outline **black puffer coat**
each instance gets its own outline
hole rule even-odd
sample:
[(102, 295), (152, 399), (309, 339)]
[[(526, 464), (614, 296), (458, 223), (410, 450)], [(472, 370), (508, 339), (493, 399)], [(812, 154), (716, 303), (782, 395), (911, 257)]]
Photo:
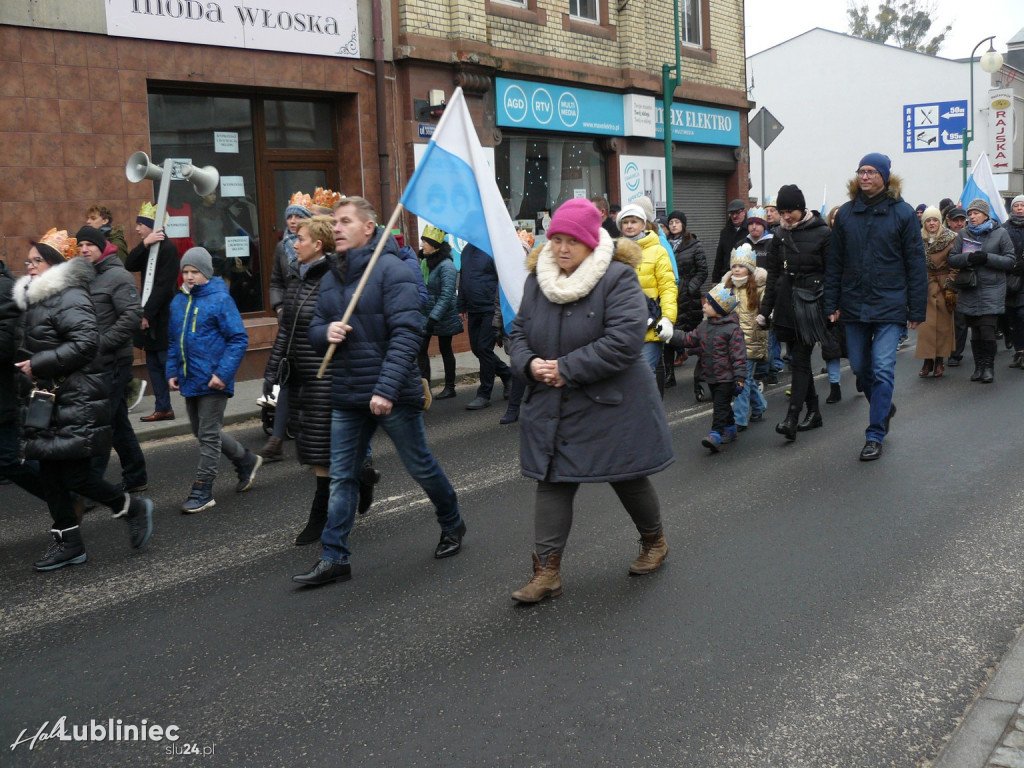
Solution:
[(316, 466), (329, 466), (331, 449), (331, 376), (317, 379), (317, 373), (323, 356), (313, 349), (308, 340), (308, 330), (314, 316), (321, 280), (329, 270), (335, 256), (331, 255), (311, 266), (303, 278), (297, 270), (290, 270), (285, 288), (278, 332), (266, 368), (265, 378), (272, 384), (278, 383), (278, 372), (281, 360), (287, 354), (290, 362), (289, 393), (289, 428), (295, 436), (299, 463)]
[(56, 386), (56, 400), (50, 427), (42, 430), (27, 428), (23, 430), (24, 453), (25, 457), (52, 461), (87, 458), (110, 450), (110, 412), (105, 373), (98, 370), (91, 372), (91, 365), (100, 347), (94, 307), (88, 290), (96, 272), (85, 258), (74, 258), (69, 261), (55, 266), (33, 279), (28, 276), (20, 278), (14, 288), (15, 298), (23, 313), (21, 346), (29, 352), (33, 377), (41, 387), (52, 390)]
[[(178, 280), (180, 260), (178, 252), (173, 243), (168, 240), (160, 241), (152, 289), (143, 307), (143, 315), (147, 320), (150, 327), (146, 330), (135, 330), (134, 346), (151, 351), (159, 351), (168, 349), (168, 327), (171, 303), (178, 293)], [(140, 242), (129, 254), (125, 262), (125, 267), (131, 272), (140, 272), (143, 280), (143, 289), (148, 262), (149, 248)]]
[(691, 233), (686, 232), (678, 245), (674, 247), (673, 255), (676, 262), (679, 277), (675, 328), (681, 330), (692, 330), (700, 324), (703, 318), (701, 299), (703, 295), (703, 286), (708, 276), (708, 266), (705, 251), (699, 239)]
[(767, 263), (768, 279), (760, 313), (765, 317), (771, 317), (779, 339), (788, 342), (795, 340), (797, 327), (792, 294), (793, 286), (823, 285), (830, 242), (831, 231), (817, 211), (813, 212), (791, 229), (778, 228), (770, 243)]
[(0, 425), (12, 424), (17, 416), (19, 380), (26, 378), (19, 374), (14, 365), (18, 341), (18, 329), (21, 312), (13, 297), (14, 278), (4, 263), (0, 260)]
[(130, 365), (133, 358), (132, 340), (134, 331), (138, 329), (143, 314), (135, 278), (124, 267), (117, 255), (116, 247), (108, 246), (108, 254), (98, 263), (94, 264), (96, 275), (90, 287), (100, 336), (100, 350), (95, 364), (98, 369), (109, 372), (116, 366)]
[[(1011, 219), (1003, 225), (1013, 245), (1015, 262), (1010, 274), (1021, 278), (1021, 282), (1024, 283), (1024, 221), (1017, 223)], [(1007, 290), (1006, 303), (1007, 308), (1024, 306), (1024, 286), (1022, 289), (1014, 292)]]

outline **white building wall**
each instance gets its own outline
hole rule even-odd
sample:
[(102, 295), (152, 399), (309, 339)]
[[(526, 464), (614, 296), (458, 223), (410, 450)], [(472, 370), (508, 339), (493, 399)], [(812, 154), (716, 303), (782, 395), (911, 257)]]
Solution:
[[(770, 111), (785, 128), (765, 154), (765, 190), (771, 197), (783, 184), (795, 183), (803, 190), (809, 207), (820, 208), (826, 188), (825, 210), (847, 201), (847, 186), (862, 156), (875, 150), (891, 157), (892, 172), (903, 177), (903, 198), (915, 207), (921, 202), (936, 206), (942, 197), (958, 198), (962, 188), (961, 149), (904, 153), (903, 106), (908, 104), (970, 100), (969, 63), (924, 55), (817, 28), (747, 59), (752, 101)], [(975, 137), (969, 148), (968, 161), (972, 164), (988, 142), (987, 94), (992, 77), (974, 63)], [(761, 149), (750, 140), (751, 197), (761, 197)]]

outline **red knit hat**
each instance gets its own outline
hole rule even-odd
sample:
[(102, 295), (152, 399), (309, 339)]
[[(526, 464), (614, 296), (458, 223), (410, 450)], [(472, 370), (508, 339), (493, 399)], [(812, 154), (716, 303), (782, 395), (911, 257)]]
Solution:
[(566, 201), (556, 210), (546, 231), (546, 235), (550, 238), (553, 234), (563, 234), (568, 235), (583, 243), (592, 249), (598, 246), (602, 220), (602, 216), (600, 212), (594, 205), (584, 198), (574, 198)]

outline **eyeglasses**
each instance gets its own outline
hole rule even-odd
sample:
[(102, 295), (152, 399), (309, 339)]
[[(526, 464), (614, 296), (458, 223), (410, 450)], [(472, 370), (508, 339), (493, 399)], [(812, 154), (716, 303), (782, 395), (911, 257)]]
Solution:
[(858, 176), (870, 178), (881, 175), (878, 171), (874, 169), (859, 169), (855, 172)]
[(30, 267), (34, 265), (38, 265), (43, 264), (45, 260), (40, 257), (31, 257), (24, 262), (25, 267)]

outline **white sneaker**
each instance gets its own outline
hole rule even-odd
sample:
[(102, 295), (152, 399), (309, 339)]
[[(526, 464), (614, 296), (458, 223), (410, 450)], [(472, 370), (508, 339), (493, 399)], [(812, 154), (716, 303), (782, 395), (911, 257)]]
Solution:
[(142, 399), (146, 391), (147, 383), (145, 380), (137, 380), (139, 386), (137, 394), (132, 402), (128, 406), (128, 411), (130, 412), (138, 406)]

